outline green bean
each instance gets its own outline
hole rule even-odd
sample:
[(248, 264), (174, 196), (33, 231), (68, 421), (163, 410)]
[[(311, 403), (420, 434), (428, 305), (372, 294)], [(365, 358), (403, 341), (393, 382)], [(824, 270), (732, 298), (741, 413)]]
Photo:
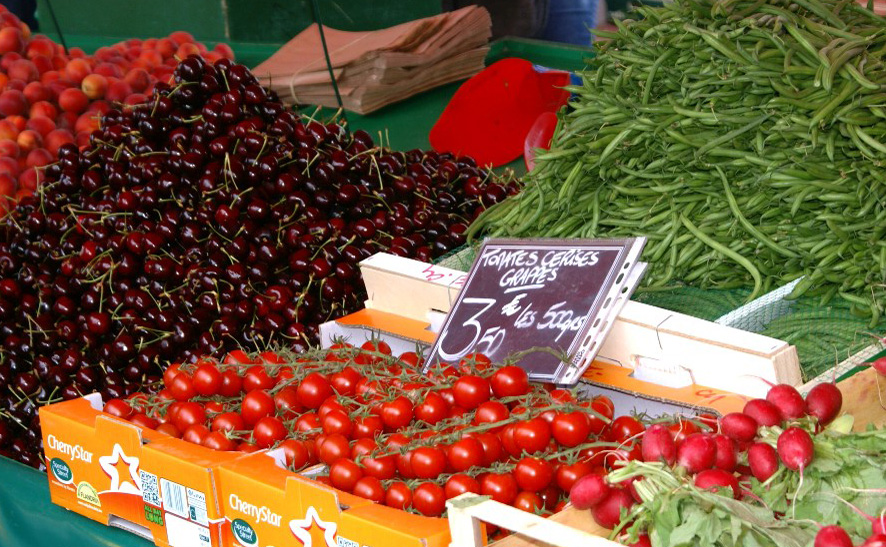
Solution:
[(837, 95), (816, 113), (810, 121), (810, 127), (820, 123), (843, 102), (857, 89), (855, 82), (847, 81), (844, 85), (839, 94)]
[(727, 202), (736, 218), (745, 229), (765, 245), (779, 254), (790, 258), (797, 257), (797, 254), (780, 246), (758, 230), (743, 216), (731, 191), (725, 174), (720, 168), (716, 168), (722, 180)]
[(709, 237), (701, 231), (687, 218), (681, 214), (680, 219), (686, 228), (703, 242), (715, 250), (730, 258), (746, 269), (754, 280), (754, 289), (749, 298), (750, 301), (758, 296), (762, 285), (762, 279), (758, 270), (749, 260), (714, 240)]
[(697, 155), (701, 155), (711, 149), (715, 148), (721, 144), (728, 142), (741, 135), (755, 128), (770, 118), (770, 114), (764, 114), (742, 127), (733, 130), (712, 141), (709, 142), (697, 150)]

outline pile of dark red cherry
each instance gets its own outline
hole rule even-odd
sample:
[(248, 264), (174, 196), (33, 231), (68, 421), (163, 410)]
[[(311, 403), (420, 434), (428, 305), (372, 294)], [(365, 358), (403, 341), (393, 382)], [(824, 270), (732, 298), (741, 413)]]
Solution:
[(218, 355), (237, 347), (260, 349), (281, 342), (299, 351), (317, 340), (318, 324), (361, 307), (364, 296), (357, 263), (380, 250), (428, 261), (459, 247), (469, 224), (481, 210), (517, 191), (516, 182), (499, 180), (467, 158), (421, 151), (394, 152), (375, 146), (368, 133), (300, 117), (262, 87), (246, 68), (223, 59), (210, 66), (196, 56), (180, 62), (171, 85), (158, 84), (148, 103), (109, 110), (83, 151), (69, 144), (59, 149), (59, 161), (45, 168), (45, 182), (36, 196), (23, 199), (0, 226), (0, 453), (33, 466), (42, 466), (36, 406), (100, 390), (107, 400), (143, 389), (158, 381), (164, 365), (174, 361), (193, 361), (197, 355)]

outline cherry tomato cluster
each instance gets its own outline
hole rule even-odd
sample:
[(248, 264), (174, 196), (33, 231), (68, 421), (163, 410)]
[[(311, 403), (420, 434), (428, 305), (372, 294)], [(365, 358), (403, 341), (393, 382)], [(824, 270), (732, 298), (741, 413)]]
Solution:
[(529, 382), (524, 370), (514, 365), (495, 366), (482, 354), (470, 354), (456, 367), (436, 365), (423, 374), (421, 357), (411, 351), (394, 358), (387, 344), (372, 339), (358, 348), (341, 342), (328, 349), (299, 354), (267, 352), (251, 356), (236, 350), (221, 360), (203, 359), (193, 364), (172, 365), (163, 376), (164, 388), (154, 395), (138, 394), (108, 401), (105, 411), (136, 423), (217, 450), (250, 451), (282, 447), (288, 467), (297, 472), (322, 464), (310, 474), (317, 480), (375, 502), (429, 516), (442, 515), (446, 500), (465, 492), (478, 493), (528, 511), (549, 515), (562, 507), (574, 482), (588, 474), (604, 475), (618, 460), (640, 458), (638, 437), (646, 427), (631, 416), (614, 417), (613, 403), (604, 396), (578, 400), (573, 392)]

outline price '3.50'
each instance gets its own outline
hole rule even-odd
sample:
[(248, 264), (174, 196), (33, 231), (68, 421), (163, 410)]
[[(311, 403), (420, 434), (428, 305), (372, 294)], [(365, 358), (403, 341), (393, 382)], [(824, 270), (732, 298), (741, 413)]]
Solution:
[(492, 326), (485, 329), (481, 322), (481, 317), (496, 304), (497, 300), (493, 298), (465, 297), (462, 301), (462, 305), (478, 305), (482, 308), (459, 326), (464, 329), (471, 329), (473, 333), (472, 337), (464, 343), (459, 343), (459, 347), (453, 349), (447, 347), (448, 328), (441, 334), (438, 352), (442, 360), (449, 362), (456, 362), (472, 351), (478, 351), (488, 356), (493, 355), (503, 343), (507, 333), (506, 329), (499, 326)]

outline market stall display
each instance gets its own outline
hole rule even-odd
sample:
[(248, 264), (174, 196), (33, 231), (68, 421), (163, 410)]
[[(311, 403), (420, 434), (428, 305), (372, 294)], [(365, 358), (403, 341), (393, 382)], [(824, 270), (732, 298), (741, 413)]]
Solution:
[[(886, 274), (882, 183), (885, 19), (848, 0), (678, 0), (622, 22), (588, 61), (582, 84), (559, 90), (569, 75), (522, 63), (551, 104), (508, 120), (507, 158), (523, 153), (531, 170), (523, 182), (461, 155), (463, 142), (490, 140), (474, 129), (450, 124), (451, 143), (437, 151), (390, 149), (385, 114), (338, 119), (322, 108), (307, 115), (288, 108), (222, 45), (210, 50), (182, 31), (161, 39), (127, 40), (89, 54), (30, 34), (14, 17), (0, 9), (1, 181), (28, 184), (0, 225), (0, 453), (46, 472), (0, 464), (0, 543), (14, 543), (23, 519), (35, 531), (42, 517), (82, 522), (78, 515), (48, 516), (16, 492), (17, 478), (41, 476), (53, 502), (109, 526), (121, 527), (161, 546), (370, 545), (526, 545), (527, 539), (595, 545), (679, 545), (878, 546), (885, 544), (883, 355), (882, 315)], [(472, 235), (648, 238), (646, 291), (608, 318), (583, 341), (600, 352), (573, 389), (529, 381), (535, 368), (517, 366), (521, 354), (494, 355), (495, 329), (525, 324), (517, 287), (503, 286), (504, 269), (464, 297), (500, 301), (504, 323), (467, 309), (446, 319), (465, 277), (434, 262), (470, 264)], [(404, 76), (389, 64), (427, 50), (424, 38), (480, 62), (488, 14), (471, 9), (408, 26), (408, 52), (387, 50), (332, 70), (347, 91)], [(542, 336), (511, 336), (509, 347), (572, 358)], [(415, 109), (393, 107), (424, 140), (442, 101), (417, 118)], [(471, 108), (487, 115), (509, 102), (494, 90)], [(475, 329), (481, 344), (453, 349), (459, 327)], [(422, 362), (436, 338), (453, 363)], [(300, 77), (329, 83), (325, 62), (314, 55), (315, 67)], [(414, 105), (455, 92), (452, 84), (406, 101)], [(406, 78), (400, 91), (417, 93), (421, 78)], [(631, 290), (601, 298), (619, 306)], [(381, 123), (378, 139), (358, 126)], [(544, 516), (524, 523), (508, 530), (528, 512)], [(583, 332), (578, 322), (563, 322), (561, 330)], [(526, 82), (507, 90), (525, 98)]]

